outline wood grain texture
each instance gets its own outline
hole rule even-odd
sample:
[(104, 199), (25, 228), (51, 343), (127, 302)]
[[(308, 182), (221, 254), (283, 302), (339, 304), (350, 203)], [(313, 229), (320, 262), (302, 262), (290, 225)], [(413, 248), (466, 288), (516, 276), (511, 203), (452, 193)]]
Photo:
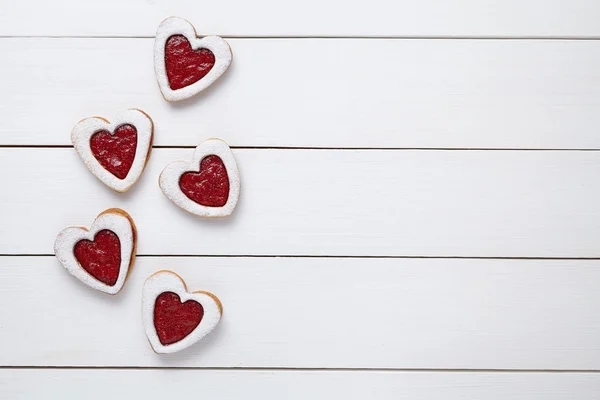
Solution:
[[(130, 366), (177, 367), (240, 367), (504, 369), (600, 370), (600, 296), (598, 290), (600, 279), (600, 261), (553, 260), (343, 259), (321, 258), (169, 258), (139, 257), (122, 292), (113, 297), (91, 290), (69, 275), (54, 257), (0, 257), (0, 281), (4, 282), (0, 302), (0, 363), (5, 366)], [(173, 355), (156, 355), (145, 338), (141, 320), (141, 286), (146, 278), (160, 269), (171, 269), (184, 278), (190, 290), (207, 290), (217, 295), (223, 303), (224, 315), (217, 329), (194, 347)]]
[(251, 146), (389, 148), (531, 148), (600, 149), (600, 41), (388, 40), (230, 39), (235, 59), (231, 68), (210, 90), (183, 104), (169, 104), (163, 100), (155, 80), (152, 59), (152, 39), (0, 39), (0, 52), (11, 55), (0, 64), (0, 74), (8, 78), (0, 81), (0, 145), (70, 145), (70, 130), (82, 118), (94, 115), (109, 117), (124, 109), (136, 107), (148, 112), (156, 124), (155, 145), (191, 145), (209, 137), (221, 137), (233, 146)]
[(600, 235), (600, 191), (597, 184), (600, 152), (556, 151), (491, 151), (263, 150), (251, 149), (233, 150), (240, 170), (242, 184), (240, 200), (232, 216), (224, 219), (208, 220), (190, 215), (170, 202), (159, 189), (157, 180), (161, 170), (171, 161), (191, 158), (193, 149), (155, 149), (139, 182), (126, 194), (115, 193), (98, 181), (85, 167), (73, 149), (30, 148), (26, 149), (0, 148), (0, 171), (16, 171), (4, 175), (5, 190), (0, 192), (0, 231), (6, 232), (0, 244), (1, 254), (52, 254), (55, 237), (65, 226), (89, 226), (97, 214), (107, 208), (120, 207), (131, 214), (139, 230), (138, 254), (231, 255), (453, 256), (470, 257), (600, 257), (598, 242)]
[(207, 398), (212, 400), (269, 399), (303, 400), (308, 399), (342, 398), (348, 400), (378, 399), (453, 400), (475, 399), (482, 400), (592, 400), (600, 391), (600, 374), (496, 373), (477, 372), (453, 373), (405, 372), (271, 371), (222, 371), (206, 370), (202, 371), (126, 370), (0, 370), (0, 395), (11, 400), (50, 399), (56, 398), (96, 400), (138, 398), (149, 400), (163, 400), (167, 398)]
[(297, 3), (284, 3), (274, 0), (258, 0), (250, 3), (240, 0), (225, 2), (199, 2), (191, 0), (140, 0), (124, 2), (119, 0), (94, 1), (88, 0), (63, 0), (59, 11), (51, 3), (40, 0), (26, 0), (5, 4), (5, 10), (0, 16), (0, 34), (4, 35), (79, 36), (91, 35), (110, 36), (127, 36), (154, 35), (159, 22), (170, 15), (186, 17), (195, 25), (199, 33), (241, 36), (475, 36), (500, 36), (504, 37), (525, 36), (545, 37), (550, 36), (600, 36), (600, 28), (597, 23), (600, 18), (600, 6), (596, 0), (432, 0), (413, 1), (375, 0), (368, 3), (351, 3), (338, 0), (308, 0)]

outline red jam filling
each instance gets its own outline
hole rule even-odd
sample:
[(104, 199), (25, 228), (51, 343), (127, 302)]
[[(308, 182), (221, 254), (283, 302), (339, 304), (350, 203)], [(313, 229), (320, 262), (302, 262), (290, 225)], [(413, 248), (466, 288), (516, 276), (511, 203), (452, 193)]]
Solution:
[(95, 236), (93, 241), (87, 240), (82, 240), (76, 243), (74, 247), (74, 253), (75, 257), (79, 263), (91, 276), (109, 286), (115, 286), (119, 273), (121, 260), (120, 241), (117, 235), (113, 232), (109, 230), (101, 230)]
[(116, 128), (113, 134), (105, 130), (96, 132), (92, 136), (90, 142), (91, 149), (94, 156), (105, 169), (120, 179), (124, 179), (130, 170), (135, 157), (137, 142), (137, 130), (133, 125), (125, 124)]
[(229, 194), (229, 181), (226, 168), (221, 158), (215, 155), (210, 155), (201, 160), (199, 172), (186, 172), (180, 176), (179, 185), (183, 193), (189, 198), (195, 202), (204, 206), (213, 207), (223, 207), (227, 202)]
[(203, 48), (194, 50), (185, 36), (181, 35), (174, 35), (168, 38), (165, 47), (165, 63), (167, 76), (170, 88), (174, 90), (180, 89), (193, 84), (203, 78), (213, 67), (215, 63), (215, 56), (209, 49)]
[(204, 312), (202, 305), (195, 301), (189, 300), (182, 304), (180, 297), (176, 293), (170, 292), (163, 292), (156, 298), (154, 309), (154, 325), (160, 341), (162, 345), (167, 345), (175, 343), (181, 340), (190, 334), (199, 324), (203, 318)]

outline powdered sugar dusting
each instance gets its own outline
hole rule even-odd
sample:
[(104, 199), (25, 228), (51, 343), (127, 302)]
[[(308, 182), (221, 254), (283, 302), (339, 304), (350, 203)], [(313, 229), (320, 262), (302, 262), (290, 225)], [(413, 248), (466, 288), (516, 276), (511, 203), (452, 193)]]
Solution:
[[(89, 230), (79, 227), (69, 227), (60, 232), (56, 239), (54, 247), (55, 254), (60, 263), (64, 266), (67, 271), (88, 286), (94, 289), (110, 294), (116, 294), (121, 290), (125, 282), (130, 267), (133, 263), (135, 255), (135, 229), (127, 213), (123, 210), (116, 209), (105, 211), (98, 216)], [(96, 234), (103, 230), (108, 230), (114, 232), (119, 238), (121, 249), (121, 262), (119, 270), (119, 274), (115, 285), (109, 286), (95, 278), (86, 271), (83, 268), (76, 259), (74, 253), (74, 245), (83, 239), (93, 241)]]
[[(155, 352), (160, 353), (173, 353), (184, 349), (192, 345), (200, 340), (213, 330), (219, 322), (221, 317), (222, 311), (220, 302), (212, 295), (205, 292), (198, 292), (188, 293), (183, 279), (173, 272), (169, 271), (159, 271), (147, 279), (143, 286), (142, 299), (142, 318), (145, 331), (149, 341)], [(177, 342), (167, 345), (162, 345), (160, 341), (154, 325), (154, 309), (156, 300), (160, 294), (165, 292), (172, 292), (177, 294), (180, 298), (182, 303), (191, 300), (195, 301), (201, 304), (204, 310), (204, 314), (199, 324), (189, 335)]]
[[(219, 36), (207, 36), (202, 38), (198, 38), (194, 28), (187, 20), (176, 17), (170, 17), (163, 21), (159, 26), (156, 34), (154, 50), (154, 59), (156, 78), (164, 98), (168, 101), (180, 101), (191, 97), (207, 88), (219, 78), (228, 68), (232, 60), (232, 52), (227, 42)], [(215, 63), (208, 73), (198, 81), (188, 86), (175, 90), (171, 89), (167, 75), (165, 61), (165, 48), (167, 40), (174, 35), (184, 35), (194, 50), (204, 48), (210, 50), (213, 54), (215, 58)]]
[[(123, 192), (128, 190), (139, 178), (144, 170), (151, 148), (153, 136), (153, 123), (149, 116), (140, 110), (134, 109), (130, 109), (125, 111), (108, 121), (99, 117), (92, 117), (84, 119), (76, 124), (72, 131), (71, 139), (74, 147), (90, 171), (107, 186), (116, 191)], [(131, 125), (135, 127), (137, 132), (137, 143), (133, 162), (129, 171), (124, 179), (120, 179), (104, 168), (93, 154), (90, 144), (91, 139), (94, 134), (100, 131), (107, 131), (112, 134), (118, 127), (123, 125)]]
[[(238, 201), (240, 192), (240, 177), (238, 168), (233, 153), (227, 144), (223, 141), (219, 139), (210, 139), (203, 142), (196, 148), (191, 162), (177, 161), (170, 164), (163, 170), (159, 178), (159, 184), (164, 194), (179, 207), (193, 214), (204, 217), (223, 217), (231, 215)], [(200, 161), (210, 155), (215, 155), (221, 158), (226, 169), (229, 180), (230, 192), (226, 203), (221, 207), (212, 207), (204, 206), (191, 200), (182, 192), (179, 182), (181, 177), (185, 172), (192, 171), (198, 172), (200, 167)]]

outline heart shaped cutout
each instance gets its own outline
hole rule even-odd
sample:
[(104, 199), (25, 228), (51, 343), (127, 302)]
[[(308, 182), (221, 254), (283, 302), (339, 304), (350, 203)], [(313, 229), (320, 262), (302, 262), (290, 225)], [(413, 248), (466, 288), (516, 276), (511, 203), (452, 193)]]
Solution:
[(216, 155), (212, 154), (203, 158), (200, 162), (200, 168), (198, 172), (190, 171), (183, 173), (180, 178), (179, 185), (181, 190), (188, 198), (197, 203), (209, 207), (223, 207), (227, 202), (229, 195), (230, 188), (227, 170), (221, 158)]
[(105, 229), (98, 232), (92, 240), (83, 239), (75, 243), (73, 250), (76, 260), (86, 272), (99, 281), (109, 286), (115, 285), (119, 275), (121, 260), (121, 250), (120, 241), (117, 235), (111, 230)]
[(205, 77), (215, 65), (215, 57), (212, 51), (206, 48), (192, 49), (191, 44), (184, 35), (173, 35), (168, 38), (165, 47), (165, 65), (169, 86), (173, 90), (181, 89), (190, 85)]
[(74, 147), (90, 171), (106, 185), (115, 190), (121, 192), (127, 191), (140, 177), (146, 165), (151, 149), (153, 137), (153, 123), (149, 116), (140, 110), (130, 109), (113, 118), (112, 122), (100, 117), (87, 118), (77, 123), (73, 129), (71, 137)]
[(204, 314), (204, 309), (201, 304), (193, 300), (189, 300), (182, 302), (180, 296), (172, 292), (163, 292), (156, 298), (154, 312), (154, 326), (160, 341), (162, 345), (168, 345), (178, 342), (189, 335), (200, 323)]
[(142, 299), (142, 317), (145, 331), (150, 344), (156, 353), (173, 353), (185, 349), (200, 340), (214, 329), (219, 322), (222, 314), (222, 306), (218, 298), (213, 294), (201, 291), (189, 293), (182, 278), (170, 271), (159, 271), (147, 279), (143, 286)]
[(133, 163), (136, 154), (137, 138), (137, 130), (132, 124), (125, 124), (117, 127), (112, 133), (106, 130), (95, 132), (90, 139), (90, 147), (94, 156), (102, 166), (105, 169), (115, 176), (120, 179), (125, 179), (129, 172)]
[(159, 86), (164, 98), (168, 101), (178, 101), (186, 99), (204, 90), (217, 80), (228, 68), (232, 60), (231, 50), (227, 42), (218, 36), (209, 36), (198, 38), (194, 28), (188, 21), (177, 17), (170, 17), (163, 21), (158, 27), (155, 40), (154, 54), (155, 72)]
[(222, 217), (230, 215), (238, 202), (240, 189), (240, 179), (237, 164), (229, 146), (220, 139), (209, 139), (202, 143), (196, 148), (191, 162), (177, 161), (170, 164), (162, 171), (159, 180), (159, 184), (164, 194), (179, 207), (193, 214), (205, 217)]
[(120, 209), (109, 209), (102, 212), (95, 220), (89, 230), (81, 227), (69, 227), (60, 232), (56, 239), (54, 247), (56, 257), (66, 270), (89, 287), (110, 294), (116, 294), (122, 289), (129, 271), (135, 260), (136, 230), (132, 218), (124, 211)]

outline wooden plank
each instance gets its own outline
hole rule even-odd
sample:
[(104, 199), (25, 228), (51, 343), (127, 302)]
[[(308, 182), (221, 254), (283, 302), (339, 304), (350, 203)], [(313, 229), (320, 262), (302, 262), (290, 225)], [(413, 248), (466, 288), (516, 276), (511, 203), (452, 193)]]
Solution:
[(600, 17), (600, 6), (596, 0), (425, 0), (420, 1), (398, 0), (374, 0), (367, 5), (333, 0), (323, 1), (309, 0), (299, 3), (282, 3), (275, 0), (259, 0), (249, 3), (241, 0), (225, 2), (199, 2), (191, 0), (158, 1), (152, 0), (123, 3), (118, 0), (93, 1), (89, 0), (62, 0), (59, 13), (51, 3), (41, 0), (28, 0), (10, 3), (0, 16), (0, 35), (107, 36), (153, 36), (159, 22), (172, 14), (191, 19), (200, 33), (240, 36), (483, 36), (513, 37), (518, 36), (553, 37), (600, 36), (600, 29), (597, 22)]
[(5, 190), (0, 192), (0, 231), (5, 232), (0, 243), (0, 254), (52, 254), (55, 237), (65, 226), (90, 224), (98, 213), (110, 207), (121, 207), (133, 216), (139, 231), (138, 254), (232, 255), (454, 256), (475, 257), (600, 257), (598, 242), (600, 235), (600, 192), (597, 181), (600, 164), (600, 152), (560, 151), (486, 151), (264, 150), (252, 149), (234, 150), (241, 174), (242, 186), (240, 200), (232, 216), (225, 219), (209, 220), (196, 217), (178, 208), (163, 195), (157, 184), (159, 173), (171, 161), (191, 158), (192, 149), (155, 149), (142, 179), (125, 195), (111, 191), (90, 174), (73, 149), (31, 148), (0, 148), (0, 171), (4, 171)]
[[(234, 146), (401, 148), (600, 148), (600, 41), (388, 40), (230, 39), (235, 58), (232, 67), (212, 89), (184, 104), (168, 104), (161, 96), (154, 77), (151, 39), (21, 39), (0, 39), (0, 52), (11, 55), (0, 64), (0, 74), (9, 78), (0, 81), (0, 144), (70, 145), (70, 131), (77, 121), (91, 115), (109, 116), (123, 109), (137, 107), (147, 111), (156, 123), (155, 145), (195, 145), (204, 138), (218, 136)], [(317, 62), (306, 62), (307, 53)]]
[(208, 370), (204, 371), (182, 370), (173, 371), (157, 370), (105, 370), (49, 369), (27, 370), (10, 369), (0, 371), (0, 396), (14, 400), (24, 400), (53, 398), (99, 400), (110, 398), (142, 398), (148, 400), (163, 400), (167, 398), (208, 398), (212, 400), (236, 400), (244, 398), (279, 398), (295, 400), (334, 398), (353, 399), (378, 399), (461, 400), (465, 399), (492, 400), (518, 399), (525, 400), (587, 400), (595, 398), (600, 391), (600, 375), (588, 373), (581, 374), (567, 373), (556, 374), (544, 373), (500, 373), (478, 372), (451, 373), (419, 372), (308, 371), (230, 371)]
[[(169, 258), (139, 257), (121, 294), (113, 297), (89, 289), (70, 276), (53, 256), (43, 257), (0, 257), (0, 281), (4, 282), (0, 302), (0, 363), (5, 366), (124, 366), (189, 367), (385, 368), (585, 370), (600, 370), (600, 298), (598, 287), (600, 280), (600, 261), (552, 260), (358, 259), (310, 258)], [(155, 271), (169, 268), (183, 277), (191, 290), (207, 290), (218, 295), (224, 306), (223, 318), (218, 328), (193, 348), (171, 355), (156, 355), (149, 346), (142, 328), (140, 305), (142, 282)]]

